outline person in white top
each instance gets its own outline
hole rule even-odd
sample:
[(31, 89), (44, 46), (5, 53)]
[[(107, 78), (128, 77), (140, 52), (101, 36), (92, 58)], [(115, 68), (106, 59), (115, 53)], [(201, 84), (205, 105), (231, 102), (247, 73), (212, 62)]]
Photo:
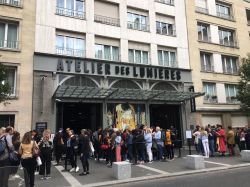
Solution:
[(209, 153), (210, 149), (209, 151), (208, 135), (207, 131), (205, 131), (204, 127), (201, 127), (201, 132), (200, 133), (203, 146), (206, 159), (207, 158), (209, 158)]

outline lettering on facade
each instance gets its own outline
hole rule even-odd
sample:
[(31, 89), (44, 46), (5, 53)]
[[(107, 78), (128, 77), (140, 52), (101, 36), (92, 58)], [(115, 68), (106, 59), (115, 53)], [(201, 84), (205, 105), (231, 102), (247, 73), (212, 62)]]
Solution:
[(152, 79), (159, 80), (180, 81), (181, 79), (181, 71), (177, 69), (166, 68), (162, 67), (137, 66), (125, 65), (121, 65), (91, 61), (79, 60), (58, 59), (57, 66), (57, 71), (60, 72), (64, 72), (80, 74), (94, 75), (109, 76), (120, 77), (131, 78)]

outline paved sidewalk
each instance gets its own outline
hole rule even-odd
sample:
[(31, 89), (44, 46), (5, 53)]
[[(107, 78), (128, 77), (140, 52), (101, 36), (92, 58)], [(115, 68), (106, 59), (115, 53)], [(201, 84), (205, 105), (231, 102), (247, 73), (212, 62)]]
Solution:
[[(132, 178), (127, 180), (117, 180), (112, 177), (112, 168), (108, 168), (105, 164), (105, 161), (98, 162), (94, 160), (90, 160), (90, 174), (85, 176), (78, 176), (82, 169), (80, 161), (78, 161), (78, 165), (80, 168), (80, 172), (76, 173), (62, 172), (60, 171), (64, 168), (61, 166), (52, 166), (52, 179), (46, 180), (41, 180), (39, 175), (36, 176), (36, 186), (43, 187), (54, 187), (58, 186), (62, 187), (71, 186), (102, 186), (114, 184), (125, 183), (136, 181), (166, 177), (185, 175), (188, 175), (201, 172), (210, 172), (214, 171), (230, 169), (238, 167), (250, 167), (250, 163), (246, 163), (242, 162), (240, 156), (230, 157), (216, 157), (205, 159), (205, 163), (206, 169), (200, 170), (193, 170), (185, 168), (185, 157), (188, 151), (182, 151), (182, 157), (176, 158), (172, 161), (147, 163), (142, 165), (132, 165)], [(20, 179), (15, 179), (14, 181), (10, 181), (10, 187), (24, 186), (24, 182)], [(19, 170), (20, 175), (22, 178), (22, 172), (23, 171)]]

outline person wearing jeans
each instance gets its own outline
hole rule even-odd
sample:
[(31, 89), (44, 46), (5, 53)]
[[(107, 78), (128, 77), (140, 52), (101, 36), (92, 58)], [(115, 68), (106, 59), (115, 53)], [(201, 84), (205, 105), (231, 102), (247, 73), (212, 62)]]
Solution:
[(156, 129), (155, 135), (155, 139), (157, 143), (157, 147), (158, 151), (157, 160), (160, 160), (160, 162), (163, 158), (163, 142), (161, 138), (161, 134), (160, 127), (157, 126)]
[(150, 164), (153, 160), (152, 151), (152, 136), (151, 129), (149, 128), (147, 128), (145, 135), (144, 133), (144, 137), (146, 144), (146, 149), (148, 156), (148, 160)]
[(208, 137), (207, 130), (206, 132), (204, 127), (201, 127), (201, 134), (200, 132), (202, 144), (203, 145), (204, 153), (206, 158), (209, 158), (209, 150)]
[(38, 146), (35, 141), (31, 141), (31, 134), (30, 132), (26, 132), (24, 135), (20, 146), (19, 153), (21, 156), (21, 163), (24, 169), (25, 182), (26, 186), (27, 187), (34, 187), (34, 184), (35, 176), (34, 176), (36, 164), (36, 158), (32, 156), (33, 148), (36, 147), (38, 148)]

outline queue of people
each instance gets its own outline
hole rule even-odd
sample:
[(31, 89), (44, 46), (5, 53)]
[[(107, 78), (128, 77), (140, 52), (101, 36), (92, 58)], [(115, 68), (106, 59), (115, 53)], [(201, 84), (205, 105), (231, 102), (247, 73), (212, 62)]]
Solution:
[(230, 125), (226, 131), (219, 123), (215, 126), (208, 125), (207, 127), (201, 127), (197, 124), (196, 128), (193, 133), (195, 147), (198, 154), (203, 155), (208, 158), (210, 155), (210, 157), (214, 157), (216, 152), (220, 153), (221, 156), (225, 156), (226, 151), (228, 150), (230, 156), (234, 156), (235, 154), (235, 147), (238, 146), (239, 151), (246, 150), (244, 149), (250, 150), (250, 129), (246, 128), (239, 128), (233, 129)]

